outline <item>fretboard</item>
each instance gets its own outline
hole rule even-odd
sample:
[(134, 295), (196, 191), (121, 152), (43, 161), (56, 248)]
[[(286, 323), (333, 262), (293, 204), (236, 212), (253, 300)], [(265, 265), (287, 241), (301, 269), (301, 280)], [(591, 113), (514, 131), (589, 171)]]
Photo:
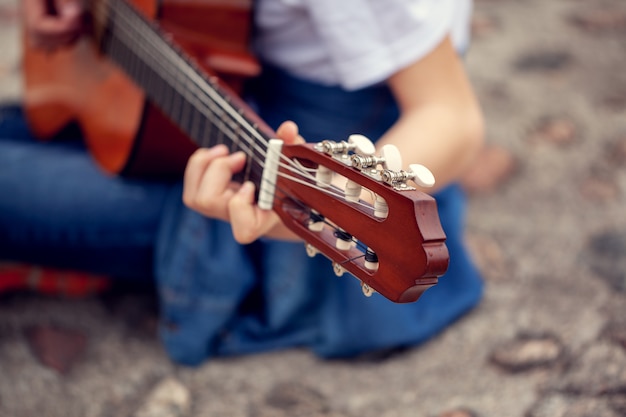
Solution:
[(240, 150), (248, 154), (248, 163), (238, 180), (251, 180), (259, 184), (268, 136), (259, 130), (248, 114), (249, 110), (235, 104), (217, 78), (205, 75), (185, 52), (174, 44), (155, 24), (144, 17), (124, 0), (111, 0), (101, 7), (107, 7), (104, 13), (94, 13), (94, 18), (104, 18), (100, 48), (133, 79), (146, 94), (148, 99), (168, 117), (200, 147), (209, 147), (225, 143), (233, 152)]

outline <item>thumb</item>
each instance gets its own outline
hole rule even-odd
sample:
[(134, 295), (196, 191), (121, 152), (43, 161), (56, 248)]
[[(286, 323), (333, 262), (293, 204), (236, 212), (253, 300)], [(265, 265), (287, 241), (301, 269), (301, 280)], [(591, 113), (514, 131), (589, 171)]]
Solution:
[(276, 222), (275, 215), (271, 210), (263, 210), (258, 208), (254, 203), (254, 194), (255, 188), (252, 182), (245, 182), (238, 191), (231, 199), (228, 204), (230, 221), (234, 238), (238, 243), (245, 244), (250, 243), (269, 231), (273, 227)]

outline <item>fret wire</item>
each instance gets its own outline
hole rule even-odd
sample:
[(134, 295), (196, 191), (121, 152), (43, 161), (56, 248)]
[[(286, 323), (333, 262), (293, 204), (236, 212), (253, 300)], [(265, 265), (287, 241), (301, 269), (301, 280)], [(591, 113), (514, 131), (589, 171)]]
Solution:
[(182, 129), (186, 132), (193, 138), (196, 137), (191, 134), (191, 117), (190, 113), (195, 106), (192, 106), (190, 101), (183, 99), (181, 109), (181, 118), (180, 125)]
[(106, 52), (110, 49), (110, 45), (112, 36), (110, 34), (110, 29), (107, 28), (103, 34), (101, 39), (100, 40), (100, 45), (99, 45), (102, 50)]
[[(228, 126), (234, 133), (234, 139), (232, 143), (236, 145), (239, 144), (239, 138), (242, 134), (240, 131), (240, 127), (232, 121), (224, 121), (222, 116), (220, 116), (222, 126)], [(251, 155), (251, 161), (254, 161), (254, 156), (252, 147), (246, 147), (249, 155)], [(254, 163), (249, 163), (246, 175), (246, 178), (250, 178), (250, 174), (253, 164)], [(183, 128), (189, 129), (188, 124), (183, 121), (181, 124)], [(223, 142), (223, 132), (227, 129), (222, 128), (220, 133), (220, 137)], [(241, 145), (238, 146), (241, 147)]]
[(190, 136), (193, 138), (197, 138), (199, 134), (199, 122), (201, 118), (201, 117), (198, 110), (195, 106), (190, 109), (190, 123), (189, 121), (190, 127), (189, 125)]
[[(115, 37), (113, 38), (114, 42), (112, 52), (122, 60), (123, 60), (124, 56), (124, 52), (123, 49), (124, 45), (123, 42), (120, 42), (119, 38)], [(116, 18), (112, 27), (112, 32), (113, 34), (117, 33), (118, 29), (117, 23), (114, 23), (118, 21), (117, 20)]]
[[(262, 158), (256, 156), (257, 154), (264, 155), (265, 149), (258, 146), (257, 141), (252, 138), (251, 135), (244, 135), (241, 132), (241, 127), (243, 126), (247, 128), (248, 132), (252, 132), (254, 136), (258, 136), (258, 132), (253, 127), (250, 131), (250, 123), (240, 114), (241, 119), (246, 121), (245, 125), (235, 123), (232, 110), (226, 107), (226, 114), (233, 120), (231, 121), (237, 128), (237, 130), (233, 136), (232, 130), (227, 131), (223, 128), (219, 130), (220, 142), (223, 142), (224, 135), (230, 136), (233, 144), (238, 144), (244, 151), (248, 148), (248, 154), (251, 155), (251, 165), (254, 165), (254, 162), (258, 162), (262, 167)], [(161, 61), (156, 59), (144, 46), (141, 50), (136, 50), (137, 54), (146, 55), (155, 62), (160, 69), (162, 79), (167, 82), (168, 71), (170, 74), (172, 71), (166, 67), (159, 65)], [(214, 108), (217, 103), (214, 101), (209, 100), (208, 107), (202, 107), (198, 110), (206, 116), (205, 110), (211, 111), (217, 116), (220, 121), (220, 124), (224, 127), (229, 126), (224, 121), (223, 115), (216, 112)], [(180, 84), (180, 78), (176, 79), (173, 84), (170, 77), (170, 93), (179, 99), (185, 96), (189, 99), (190, 95), (180, 91), (180, 89), (175, 87)], [(207, 104), (203, 98), (196, 95), (194, 91), (189, 91), (188, 80), (187, 78), (183, 86), (187, 92), (192, 93), (191, 99), (195, 102), (207, 106)], [(239, 138), (241, 137), (245, 137), (247, 142), (246, 146), (241, 146)], [(222, 111), (224, 110), (224, 106), (217, 106)], [(157, 54), (153, 55), (159, 55), (159, 50), (164, 48), (157, 48)], [(217, 93), (217, 91), (212, 91), (209, 89), (208, 93)], [(149, 35), (153, 36), (154, 34), (148, 31)], [(177, 57), (178, 61), (183, 58)], [(167, 48), (165, 48), (167, 52), (171, 53), (171, 51), (167, 51)], [(261, 139), (265, 142), (265, 138)], [(143, 38), (146, 38), (145, 33)], [(204, 80), (206, 85), (208, 83)], [(207, 85), (212, 88), (210, 84)], [(202, 90), (206, 90), (206, 87)]]
[[(123, 43), (123, 37), (126, 33), (123, 26), (120, 26), (118, 23), (123, 13), (117, 12), (117, 8), (111, 8), (116, 14), (111, 21), (111, 41), (117, 45)], [(125, 66), (130, 75), (135, 75), (129, 65), (124, 65), (126, 61), (121, 57), (116, 55), (117, 48), (113, 48), (109, 47), (109, 53), (110, 55), (117, 58), (118, 62), (123, 66)], [(163, 99), (153, 98), (154, 102), (163, 107), (164, 111), (169, 112), (169, 106), (171, 102), (168, 95), (165, 100)], [(155, 77), (151, 76), (147, 79), (148, 88), (145, 90), (152, 91), (157, 91), (153, 88), (149, 86), (154, 83)], [(145, 65), (145, 60), (143, 60), (144, 68), (151, 68), (147, 65)], [(138, 61), (142, 61), (139, 58), (139, 54), (135, 54)], [(131, 48), (128, 47), (129, 53)], [(118, 16), (118, 20), (114, 18)], [(149, 72), (154, 73), (154, 70)]]
[[(138, 79), (146, 80), (147, 90), (152, 91), (154, 87), (153, 84), (153, 78), (150, 74), (150, 68), (146, 65), (144, 61), (140, 59), (137, 55), (135, 55), (137, 64), (139, 65), (139, 70), (137, 75)], [(158, 99), (156, 99), (154, 103), (158, 103)], [(155, 91), (155, 96), (157, 93)]]
[(128, 66), (130, 70), (130, 74), (132, 78), (137, 79), (141, 79), (140, 69), (144, 66), (140, 62), (137, 56), (133, 54), (129, 47), (124, 48), (126, 58), (129, 63)]
[[(173, 106), (174, 104), (173, 99), (174, 91), (172, 87), (169, 83), (164, 83), (164, 98), (163, 107), (162, 107), (167, 114), (172, 114), (173, 112)], [(155, 74), (158, 78), (162, 78), (159, 74)]]
[[(218, 111), (215, 111), (215, 117), (212, 121), (215, 128), (214, 135), (215, 139), (214, 144), (225, 144), (224, 137), (224, 131), (226, 127), (224, 120), (223, 114)], [(230, 145), (229, 148), (230, 150)]]
[[(236, 137), (238, 138), (237, 143), (239, 143), (242, 141), (239, 139), (245, 138), (242, 133), (240, 126), (235, 126), (235, 129), (234, 129)], [(248, 149), (243, 151), (246, 152), (248, 155), (253, 156), (251, 155), (250, 155), (253, 148), (254, 147), (248, 147)], [(239, 109), (238, 112), (241, 116), (241, 109)], [(251, 164), (248, 164), (248, 165), (247, 169)], [(252, 160), (251, 157), (250, 160)], [(247, 179), (247, 174), (246, 177)]]
[(182, 115), (182, 105), (183, 99), (179, 89), (172, 87), (172, 107), (173, 105), (171, 116), (178, 126), (182, 127), (180, 123)]
[[(175, 61), (182, 62), (188, 66), (190, 64), (184, 61), (175, 50), (165, 43), (162, 45), (157, 45), (154, 52), (158, 53), (164, 52), (170, 55), (171, 61)], [(182, 67), (178, 65), (171, 70), (167, 68), (165, 68), (169, 73), (174, 75), (174, 78), (170, 80), (170, 84), (174, 85), (180, 85), (179, 77), (182, 72), (185, 72), (180, 70), (188, 70), (188, 68)], [(156, 40), (158, 43), (163, 41), (157, 34), (152, 31), (148, 31), (144, 34), (144, 38), (150, 40)], [(133, 18), (137, 19), (134, 15), (133, 13)], [(153, 54), (148, 54), (149, 57)], [(154, 47), (154, 42), (152, 42), (152, 43)], [(163, 61), (167, 63), (167, 60)]]
[[(176, 82), (170, 84), (173, 84), (179, 83), (178, 81)], [(135, 15), (134, 17), (133, 15), (132, 17), (136, 19)], [(153, 55), (151, 54), (147, 55), (149, 56)], [(175, 75), (177, 72), (174, 72)], [(140, 52), (142, 51), (137, 51)], [(145, 36), (144, 37), (145, 39)]]
[[(159, 51), (164, 50), (164, 52), (172, 57), (174, 61), (183, 62), (188, 67), (189, 65), (183, 58), (178, 55), (170, 48), (159, 48)], [(198, 84), (198, 78), (205, 84), (207, 83), (202, 77), (197, 74), (189, 73), (189, 69), (190, 68), (181, 67), (185, 72), (193, 78), (195, 83)], [(156, 41), (163, 41), (153, 30), (144, 34), (144, 38), (151, 40), (154, 40), (156, 35)], [(239, 122), (244, 126), (249, 127), (249, 122), (243, 118), (240, 118)], [(217, 94), (219, 100), (224, 102), (224, 97)], [(258, 136), (258, 132), (252, 129), (253, 136)], [(149, 26), (143, 22), (139, 21), (145, 26), (149, 28)], [(207, 91), (214, 94), (218, 92), (214, 90), (215, 91)], [(227, 106), (220, 106), (227, 109)], [(179, 73), (178, 68), (175, 73)], [(265, 141), (264, 138), (261, 137), (262, 141)], [(139, 20), (134, 16), (132, 17), (137, 20)], [(211, 97), (216, 101), (215, 97)], [(242, 119), (245, 123), (241, 123)], [(125, 6), (129, 9), (131, 7)], [(233, 116), (231, 111), (231, 116)], [(139, 24), (136, 25), (139, 26)], [(135, 27), (135, 25), (132, 26)]]
[[(181, 97), (176, 97), (175, 94), (179, 92), (173, 87), (167, 92), (169, 93), (166, 97), (166, 104), (169, 108), (171, 106), (173, 101), (174, 110), (174, 118), (178, 119), (179, 105), (178, 100)], [(213, 103), (209, 103), (210, 109), (209, 107), (209, 111), (214, 105)], [(223, 141), (223, 134), (220, 141), (224, 142)], [(138, 51), (138, 54), (142, 54), (141, 51)], [(218, 115), (218, 117), (223, 118), (223, 116)], [(174, 101), (171, 96), (174, 96)], [(195, 98), (194, 101), (198, 101)], [(150, 56), (152, 55), (147, 55)]]
[(146, 78), (147, 90), (153, 92), (153, 99), (155, 104), (161, 108), (165, 110), (164, 95), (164, 91), (163, 84), (159, 83), (157, 77), (156, 73), (150, 67), (144, 63), (143, 67), (146, 72), (144, 75)]
[(132, 51), (125, 45), (124, 45), (122, 58), (126, 61), (126, 65), (129, 70), (129, 74), (134, 78), (138, 78), (137, 63), (137, 58), (133, 57)]
[(224, 143), (223, 139), (223, 135), (224, 125), (221, 118), (218, 118), (217, 121), (214, 121), (214, 125), (217, 129), (213, 132), (215, 132), (215, 138), (216, 136), (215, 143), (218, 144), (222, 144)]
[(189, 106), (189, 101), (183, 100), (182, 105), (180, 126), (185, 132), (189, 132), (191, 137), (195, 137), (195, 135), (191, 134), (191, 130), (190, 115), (191, 109)]
[[(171, 83), (166, 82), (164, 90), (160, 89), (160, 99), (153, 99), (166, 113), (170, 113), (170, 117), (176, 108), (175, 98), (176, 92), (172, 87)], [(127, 30), (123, 32), (118, 33), (119, 39), (123, 39), (126, 34), (131, 40), (128, 45), (132, 45), (132, 41), (142, 37), (141, 33), (142, 21), (136, 14), (132, 12), (128, 14), (120, 13), (121, 19), (127, 21), (128, 27), (121, 30), (129, 28), (138, 32), (136, 36), (129, 35)], [(157, 77), (159, 77), (153, 66), (148, 65), (149, 60), (144, 56), (143, 60), (145, 68), (150, 68), (152, 73)], [(135, 47), (135, 52), (138, 57), (145, 55), (149, 58), (151, 57), (150, 52), (142, 53), (142, 50), (137, 50)], [(116, 2), (117, 7), (125, 8), (130, 11), (133, 10), (120, 0)], [(153, 83), (155, 81), (155, 77), (151, 77)], [(154, 89), (150, 89), (150, 91), (155, 91)], [(176, 120), (173, 116), (172, 118)]]
[[(241, 136), (240, 135), (236, 135), (233, 137), (236, 143), (238, 143), (239, 142), (237, 136)], [(223, 135), (221, 135), (221, 140), (223, 140)], [(184, 126), (186, 127), (184, 122), (183, 125)], [(220, 117), (223, 119), (223, 116)]]
[[(303, 174), (307, 175), (312, 178), (312, 176), (305, 171), (297, 168), (297, 164), (293, 161), (287, 160), (288, 162), (287, 164), (281, 163), (280, 165), (291, 171), (297, 172), (301, 175)], [(171, 83), (167, 83), (167, 79), (161, 75), (160, 78), (166, 81), (166, 86), (171, 92), (175, 92), (175, 88)], [(248, 149), (254, 149), (254, 152), (258, 152), (263, 154), (264, 149), (257, 146), (252, 146)], [(218, 117), (222, 126), (226, 126), (223, 120), (223, 116), (213, 110)], [(211, 111), (211, 108), (198, 108), (198, 111), (203, 114), (205, 114), (205, 110)], [(194, 98), (194, 102), (200, 100), (201, 104), (207, 105), (201, 97), (196, 98), (198, 99)], [(156, 70), (150, 68), (151, 74), (152, 72), (155, 76), (159, 76)], [(255, 126), (252, 130), (253, 136), (259, 136), (256, 131)], [(248, 141), (253, 140), (249, 135), (245, 135)], [(213, 106), (217, 104), (209, 101), (209, 106)], [(225, 132), (220, 129), (220, 135), (223, 135)], [(206, 124), (207, 118), (201, 118)], [(327, 190), (321, 189), (322, 192), (327, 192)], [(213, 125), (210, 123), (207, 124), (211, 127)], [(155, 59), (157, 64), (159, 64), (159, 61)], [(155, 78), (151, 77), (154, 83)], [(253, 157), (251, 159), (255, 160), (257, 158)], [(208, 86), (212, 87), (207, 81)], [(265, 139), (261, 137), (262, 140), (265, 141)], [(160, 88), (156, 90), (161, 91)], [(232, 111), (230, 115), (232, 118)], [(146, 68), (149, 68), (147, 65), (146, 64)], [(218, 108), (222, 109), (219, 105)], [(149, 52), (147, 56), (150, 56)], [(259, 160), (263, 160), (260, 157)], [(319, 188), (318, 186), (313, 188)], [(141, 52), (140, 50), (136, 52)], [(244, 125), (247, 127), (249, 125)], [(167, 67), (165, 70), (167, 71)], [(226, 112), (227, 114), (230, 112)]]
[[(123, 48), (124, 50), (124, 43), (120, 40), (119, 36), (117, 36), (119, 28), (115, 23), (111, 27), (111, 54), (117, 56), (119, 60), (126, 64), (128, 67), (128, 62), (125, 58)], [(119, 21), (116, 19), (118, 14), (116, 10), (111, 10), (112, 17), (114, 22)]]
[[(111, 55), (118, 56), (119, 56), (119, 51), (120, 45), (121, 43), (117, 37), (112, 36), (110, 40), (110, 44), (109, 47)], [(114, 24), (111, 31), (112, 35), (116, 34), (116, 27)]]
[(189, 91), (187, 84), (187, 78), (180, 78), (179, 73), (176, 73), (176, 79), (177, 85), (181, 85), (181, 89), (179, 92), (178, 96), (180, 104), (179, 126), (184, 130), (187, 131), (186, 110), (187, 105), (191, 101), (187, 100), (184, 100), (184, 91)]
[(234, 133), (234, 138), (232, 142), (231, 143), (232, 147), (231, 152), (235, 152), (243, 149), (240, 143), (240, 137), (236, 134), (237, 130), (237, 125), (233, 126), (233, 125), (230, 120), (225, 120), (225, 125), (227, 125), (230, 130)]
[(202, 139), (200, 145), (206, 147), (211, 143), (210, 139), (212, 134), (213, 128), (214, 127), (213, 122), (209, 121), (206, 117), (203, 117), (202, 120), (203, 125), (202, 130)]
[[(248, 156), (246, 166), (245, 165), (244, 181), (250, 180), (250, 176), (251, 170), (253, 166), (254, 156), (252, 153), (254, 152), (254, 148), (249, 146), (247, 152)], [(235, 134), (238, 137), (242, 136), (241, 129), (238, 125)]]

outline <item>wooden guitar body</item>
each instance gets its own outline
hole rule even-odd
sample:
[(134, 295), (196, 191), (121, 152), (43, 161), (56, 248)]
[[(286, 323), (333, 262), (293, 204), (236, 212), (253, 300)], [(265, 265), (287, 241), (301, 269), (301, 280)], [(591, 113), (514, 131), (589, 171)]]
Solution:
[[(98, 50), (92, 37), (84, 36), (74, 45), (52, 53), (34, 48), (24, 39), (23, 66), (25, 87), (24, 92), (24, 108), (33, 132), (42, 139), (50, 139), (71, 123), (77, 123), (94, 158), (106, 171), (116, 174), (150, 176), (178, 176), (182, 173), (188, 157), (198, 147), (156, 107), (147, 101), (145, 93), (120, 69)], [(158, 5), (155, 0), (131, 0), (132, 4), (151, 20), (158, 20), (160, 28), (173, 38), (204, 72), (216, 75), (235, 90), (243, 80), (258, 73), (259, 66), (248, 51), (251, 12), (249, 0), (165, 0)]]

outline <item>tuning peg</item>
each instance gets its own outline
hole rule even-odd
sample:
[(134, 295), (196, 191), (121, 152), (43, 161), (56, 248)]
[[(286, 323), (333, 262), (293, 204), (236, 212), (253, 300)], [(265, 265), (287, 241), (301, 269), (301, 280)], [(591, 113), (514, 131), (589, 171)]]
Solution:
[(413, 177), (411, 178), (417, 185), (425, 188), (429, 188), (435, 185), (435, 180), (434, 176), (430, 170), (426, 167), (420, 164), (410, 164), (409, 167), (409, 172), (411, 172)]
[(336, 248), (343, 251), (347, 251), (353, 247), (353, 241), (352, 237), (353, 236), (341, 229), (337, 229), (334, 233), (336, 237)]
[(388, 144), (382, 147), (380, 156), (355, 154), (351, 158), (351, 166), (356, 169), (362, 171), (371, 167), (373, 173), (376, 171), (376, 166), (380, 164), (382, 165), (384, 169), (391, 169), (393, 170), (402, 168), (402, 159), (399, 150), (393, 145)]
[(389, 208), (387, 203), (385, 199), (379, 195), (375, 195), (374, 206), (374, 216), (382, 219), (387, 218), (389, 212)]
[(356, 182), (352, 180), (347, 180), (344, 190), (344, 195), (346, 200), (352, 202), (357, 202), (359, 201), (362, 189), (362, 186)]
[[(375, 149), (367, 149), (373, 153), (366, 155), (354, 155), (351, 160), (353, 167), (362, 171), (367, 168), (374, 167), (378, 164), (382, 164), (384, 169), (393, 171), (402, 169), (402, 159), (399, 151), (397, 147), (388, 143), (381, 148), (381, 157), (372, 156)], [(361, 194), (362, 187), (354, 181), (348, 180), (345, 187), (345, 197), (347, 201), (358, 202)], [(387, 204), (382, 198), (377, 197), (376, 202), (381, 210), (375, 211), (375, 215), (380, 218), (386, 218), (388, 213)], [(354, 142), (361, 140), (355, 138), (363, 135), (353, 135), (349, 138), (355, 137)], [(376, 172), (376, 168), (372, 168), (372, 172)]]
[(379, 264), (378, 260), (378, 256), (376, 254), (372, 249), (368, 248), (366, 249), (364, 266), (368, 269), (372, 271), (374, 271), (378, 270)]
[(324, 228), (324, 216), (323, 216), (314, 210), (311, 210), (310, 219), (309, 218), (308, 229), (311, 231), (317, 232), (321, 232)]
[(363, 294), (367, 297), (371, 297), (375, 291), (373, 288), (372, 288), (367, 284), (363, 282), (361, 282), (361, 286)]
[(398, 171), (402, 169), (402, 157), (399, 150), (395, 145), (388, 144), (381, 147), (381, 155), (384, 160), (383, 165), (385, 169), (394, 171)]
[(318, 249), (313, 246), (312, 244), (308, 243), (305, 246), (306, 252), (309, 257), (314, 257), (319, 253)]
[(401, 171), (385, 170), (381, 176), (382, 181), (392, 186), (396, 189), (401, 190), (414, 189), (411, 187), (407, 186), (406, 181), (411, 180), (420, 186), (425, 188), (432, 187), (435, 183), (435, 179), (431, 171), (423, 165), (417, 164), (411, 164), (408, 171), (399, 170)]
[(336, 276), (341, 277), (346, 272), (345, 268), (338, 263), (336, 262), (332, 262), (333, 270)]
[(348, 141), (343, 141), (337, 142), (329, 140), (324, 140), (316, 144), (315, 148), (320, 151), (332, 156), (338, 156), (341, 158), (347, 158), (349, 150), (358, 154), (365, 155), (372, 155), (375, 151), (375, 147), (371, 140), (363, 135), (357, 134), (349, 135)]
[(331, 185), (333, 174), (332, 170), (320, 164), (316, 170), (316, 184), (321, 187), (327, 187)]
[[(356, 155), (351, 158), (353, 162), (355, 157), (369, 157), (375, 153), (376, 149), (372, 141), (364, 135), (358, 134), (351, 134), (348, 140)], [(361, 194), (362, 186), (353, 180), (347, 180), (345, 188), (345, 197), (347, 201), (354, 202), (358, 202)]]
[(363, 135), (359, 134), (353, 134), (349, 136), (348, 141), (352, 146), (353, 151), (358, 154), (368, 156), (375, 154), (375, 147), (373, 143), (370, 139)]

